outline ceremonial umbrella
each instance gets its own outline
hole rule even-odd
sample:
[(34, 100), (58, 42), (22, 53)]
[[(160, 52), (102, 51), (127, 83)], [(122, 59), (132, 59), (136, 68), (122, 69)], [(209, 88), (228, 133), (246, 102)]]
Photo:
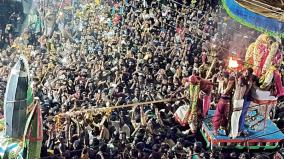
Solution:
[(15, 138), (19, 138), (23, 136), (26, 119), (27, 99), (28, 83), (28, 68), (25, 63), (23, 58), (20, 58), (11, 71), (6, 88), (5, 96), (4, 101), (4, 105), (5, 127), (5, 135), (9, 137)]

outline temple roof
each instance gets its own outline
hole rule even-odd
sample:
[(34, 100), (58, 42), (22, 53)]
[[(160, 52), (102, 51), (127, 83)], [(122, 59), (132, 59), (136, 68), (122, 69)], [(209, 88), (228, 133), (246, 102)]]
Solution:
[(251, 11), (267, 17), (276, 19), (280, 21), (284, 22), (284, 0), (235, 0), (238, 4), (246, 8)]

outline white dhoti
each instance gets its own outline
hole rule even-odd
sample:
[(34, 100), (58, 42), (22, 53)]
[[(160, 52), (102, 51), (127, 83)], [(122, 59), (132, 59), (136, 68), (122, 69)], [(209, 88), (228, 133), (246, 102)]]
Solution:
[(259, 105), (258, 112), (259, 110), (260, 115), (267, 118), (268, 120), (270, 117), (270, 115), (271, 109), (272, 111), (277, 103), (277, 100), (278, 98), (272, 95), (270, 91), (265, 91), (258, 89), (252, 91), (253, 102)]
[(232, 138), (236, 138), (238, 136), (239, 128), (239, 121), (242, 111), (242, 109), (244, 101), (243, 99), (238, 99), (240, 100), (233, 100), (233, 112), (231, 118), (231, 128), (230, 135)]

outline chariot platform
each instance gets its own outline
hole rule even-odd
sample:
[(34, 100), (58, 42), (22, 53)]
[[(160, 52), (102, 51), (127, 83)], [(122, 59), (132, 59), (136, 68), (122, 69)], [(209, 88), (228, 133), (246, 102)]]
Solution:
[(239, 137), (232, 139), (228, 136), (224, 134), (222, 135), (214, 135), (213, 131), (212, 122), (212, 118), (214, 114), (214, 110), (210, 110), (207, 118), (203, 121), (201, 130), (200, 130), (207, 144), (207, 147), (212, 149), (216, 148), (239, 149), (275, 149), (279, 147), (279, 143), (283, 141), (284, 135), (281, 131), (272, 121), (268, 119), (264, 120), (264, 117), (254, 112), (249, 112), (246, 121), (246, 130), (248, 133), (248, 135), (244, 137)]

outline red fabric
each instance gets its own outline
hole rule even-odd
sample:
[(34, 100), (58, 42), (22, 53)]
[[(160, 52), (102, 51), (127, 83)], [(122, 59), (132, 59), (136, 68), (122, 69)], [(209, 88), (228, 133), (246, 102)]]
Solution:
[(217, 130), (218, 130), (220, 126), (227, 127), (228, 123), (229, 106), (230, 103), (229, 100), (226, 100), (221, 98), (218, 103), (217, 106), (213, 119), (212, 119), (214, 131), (217, 132)]
[(258, 68), (259, 69), (255, 69), (255, 75), (258, 77), (261, 75), (262, 69), (266, 59), (269, 53), (269, 51), (265, 45), (263, 44), (261, 44), (258, 48), (259, 52), (259, 56), (261, 56), (260, 61), (258, 65), (259, 66), (254, 66)]
[(277, 100), (261, 100), (253, 99), (253, 102), (260, 105), (276, 105), (277, 104)]
[(200, 90), (201, 90), (208, 95), (210, 94), (213, 88), (213, 83), (208, 80), (202, 79), (200, 79)]
[(280, 96), (284, 96), (284, 87), (283, 86), (280, 72), (277, 70), (275, 71), (274, 72), (275, 86), (277, 92), (277, 96), (280, 97)]
[(209, 95), (205, 95), (203, 98), (203, 117), (206, 117), (210, 108), (211, 98), (211, 96)]
[(210, 108), (211, 98), (211, 92), (213, 88), (213, 83), (208, 80), (202, 79), (200, 81), (200, 90), (204, 93), (206, 94), (202, 97), (203, 113), (203, 117), (206, 117), (208, 112)]
[(271, 64), (275, 65), (279, 64), (282, 60), (283, 57), (281, 52), (277, 52), (277, 53), (274, 58), (273, 61), (273, 63)]
[(259, 65), (260, 67), (259, 71), (260, 70), (262, 70), (266, 60), (269, 54), (269, 50), (263, 45), (260, 46), (262, 47), (261, 50), (262, 54), (263, 52), (262, 57)]
[(188, 82), (189, 82), (193, 84), (197, 84), (199, 82), (198, 78), (194, 75), (193, 75), (188, 78)]
[[(39, 104), (35, 105), (36, 109), (34, 112), (30, 127), (29, 126), (28, 135), (27, 133), (26, 138), (30, 140), (31, 142), (35, 142), (42, 141), (43, 137), (42, 119), (41, 109), (39, 105), (37, 105)], [(31, 132), (35, 130), (37, 130), (36, 134), (32, 133), (34, 132)], [(35, 122), (36, 122), (37, 125), (33, 125), (32, 123)], [(37, 120), (35, 121), (32, 120)], [(35, 127), (32, 126), (37, 126)]]

